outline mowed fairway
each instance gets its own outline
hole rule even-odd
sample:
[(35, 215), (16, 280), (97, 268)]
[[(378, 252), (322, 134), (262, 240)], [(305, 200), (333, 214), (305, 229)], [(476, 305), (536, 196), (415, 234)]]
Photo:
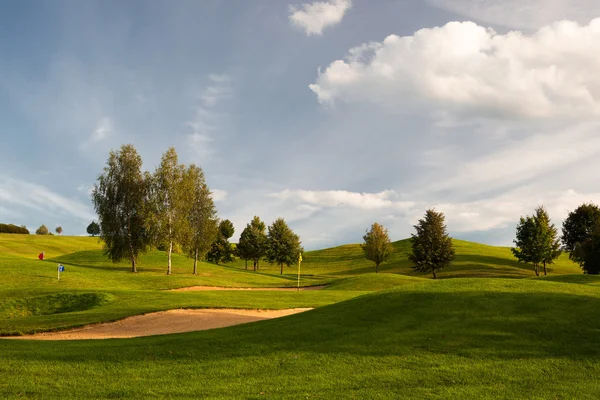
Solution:
[[(180, 255), (174, 258), (174, 276), (165, 276), (166, 257), (159, 251), (142, 256), (138, 274), (131, 274), (126, 264), (113, 265), (104, 259), (95, 238), (27, 237), (27, 246), (20, 243), (19, 235), (0, 235), (0, 272), (4, 278), (0, 291), (0, 333), (4, 335), (62, 329), (162, 310), (185, 308), (224, 308), (261, 309), (316, 308), (310, 311), (281, 318), (206, 331), (128, 339), (61, 341), (0, 340), (0, 398), (416, 398), (492, 398), (591, 399), (600, 398), (600, 317), (600, 280), (584, 275), (564, 255), (546, 278), (536, 278), (528, 267), (515, 263), (508, 249), (457, 241), (457, 265), (440, 276), (456, 278), (433, 281), (426, 275), (411, 274), (406, 257), (408, 241), (395, 242), (396, 255), (382, 268), (385, 273), (373, 274), (374, 268), (360, 256), (360, 247), (353, 245), (306, 253), (302, 285), (329, 284), (325, 289), (301, 291), (166, 291), (185, 286), (294, 287), (296, 269), (289, 267), (281, 277), (276, 266), (263, 265), (258, 272), (245, 271), (240, 261), (226, 267), (201, 263), (198, 276), (191, 275), (192, 261)], [(60, 281), (56, 280), (56, 266), (60, 262), (67, 268)], [(34, 258), (43, 250), (52, 259), (43, 262)]]

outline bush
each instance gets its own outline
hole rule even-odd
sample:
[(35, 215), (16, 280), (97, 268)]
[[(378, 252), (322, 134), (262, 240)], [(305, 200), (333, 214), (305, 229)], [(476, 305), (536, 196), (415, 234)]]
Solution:
[(36, 231), (36, 234), (39, 235), (46, 235), (51, 234), (48, 229), (45, 225), (41, 225)]
[(4, 224), (0, 223), (0, 233), (19, 234), (30, 234), (29, 230), (24, 226), (17, 226), (13, 224)]

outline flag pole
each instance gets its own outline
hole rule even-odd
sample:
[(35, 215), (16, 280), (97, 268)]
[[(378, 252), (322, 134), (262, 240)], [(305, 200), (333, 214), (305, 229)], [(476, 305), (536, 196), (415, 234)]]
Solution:
[(302, 261), (302, 257), (301, 253), (299, 253), (298, 264), (298, 284), (297, 289), (299, 292), (300, 284), (300, 265)]

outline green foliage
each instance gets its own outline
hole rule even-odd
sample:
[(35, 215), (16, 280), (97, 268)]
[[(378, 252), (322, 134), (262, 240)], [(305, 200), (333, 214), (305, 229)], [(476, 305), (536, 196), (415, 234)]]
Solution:
[(151, 241), (146, 228), (147, 211), (145, 205), (147, 201), (148, 185), (147, 177), (141, 171), (142, 161), (134, 146), (129, 144), (123, 146), (117, 151), (111, 151), (106, 164), (94, 187), (92, 194), (92, 200), (98, 217), (100, 228), (100, 236), (104, 243), (104, 252), (114, 263), (126, 258), (130, 260), (132, 272), (137, 272), (136, 262), (139, 254), (145, 251)]
[(561, 253), (559, 240), (557, 234), (557, 230), (554, 225), (550, 223), (550, 219), (544, 207), (538, 207), (534, 216), (521, 217), (516, 232), (516, 238), (514, 241), (516, 247), (511, 250), (519, 262), (528, 263), (533, 263), (535, 275), (539, 276), (540, 263), (544, 265), (544, 274), (547, 274), (546, 264), (553, 264), (555, 259), (559, 257)]
[(163, 155), (159, 166), (151, 177), (149, 185), (149, 210), (146, 223), (155, 246), (165, 248), (167, 252), (167, 275), (170, 275), (172, 270), (171, 257), (174, 245), (185, 242), (190, 235), (189, 213), (191, 204), (192, 182), (186, 179), (187, 174), (184, 165), (178, 163), (178, 158), (175, 148), (170, 147)]
[(425, 218), (418, 221), (418, 224), (414, 226), (417, 234), (411, 234), (411, 242), (412, 252), (407, 256), (414, 265), (412, 269), (419, 272), (432, 272), (434, 280), (437, 278), (436, 271), (449, 267), (455, 256), (455, 251), (452, 244), (452, 240), (446, 231), (445, 220), (443, 213), (430, 209), (426, 211)]
[(391, 241), (390, 240), (387, 229), (375, 222), (371, 227), (371, 230), (366, 233), (363, 237), (364, 242), (361, 246), (368, 260), (375, 262), (376, 266), (376, 273), (378, 272), (379, 266), (382, 262), (386, 261), (390, 255), (392, 251)]
[(4, 224), (0, 223), (0, 233), (17, 234), (30, 234), (29, 230), (24, 226), (18, 226), (11, 224)]
[(239, 257), (244, 260), (253, 260), (253, 270), (257, 269), (260, 261), (266, 254), (268, 242), (267, 243), (266, 226), (258, 216), (254, 216), (253, 220), (249, 223), (241, 234), (239, 242), (236, 249)]
[(569, 213), (568, 217), (564, 220), (562, 230), (562, 240), (565, 250), (569, 252), (569, 258), (574, 261), (581, 264), (586, 256), (583, 254), (581, 246), (586, 240), (590, 238), (592, 234), (600, 224), (600, 207), (592, 203), (586, 204), (584, 203), (572, 212)]
[(87, 233), (92, 236), (96, 236), (100, 234), (100, 226), (94, 221), (93, 220), (87, 228)]
[(64, 229), (60, 226), (58, 226), (55, 228), (55, 232), (60, 235), (61, 233), (62, 235), (63, 230)]
[(600, 224), (583, 242), (578, 245), (581, 249), (581, 253), (580, 265), (585, 274), (594, 275), (600, 274)]
[(49, 230), (48, 229), (45, 225), (41, 225), (36, 231), (36, 234), (39, 235), (47, 235), (49, 234)]
[(233, 224), (228, 220), (222, 220), (218, 227), (218, 232), (215, 240), (212, 244), (207, 256), (207, 260), (218, 264), (221, 263), (229, 263), (234, 261), (234, 250), (228, 240), (232, 235), (233, 237), (234, 229)]
[(266, 256), (269, 261), (280, 266), (280, 274), (283, 275), (283, 266), (285, 265), (289, 266), (297, 264), (301, 253), (303, 252), (299, 236), (294, 233), (288, 226), (283, 218), (278, 218), (272, 225), (268, 227), (268, 233), (267, 238), (268, 242)]
[(188, 167), (185, 173), (184, 179), (186, 183), (187, 196), (189, 207), (187, 218), (187, 222), (189, 226), (189, 233), (183, 241), (187, 254), (194, 258), (194, 264), (193, 273), (197, 274), (197, 263), (198, 259), (204, 259), (212, 244), (215, 240), (218, 232), (218, 222), (216, 209), (202, 169), (193, 164)]

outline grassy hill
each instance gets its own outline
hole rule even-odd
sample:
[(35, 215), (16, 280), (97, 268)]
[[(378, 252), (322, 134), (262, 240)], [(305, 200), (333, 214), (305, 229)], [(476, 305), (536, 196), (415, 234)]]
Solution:
[[(316, 310), (279, 319), (210, 331), (122, 340), (47, 342), (0, 340), (0, 398), (323, 398), (511, 398), (593, 399), (600, 397), (600, 384), (591, 377), (600, 376), (600, 347), (596, 344), (599, 332), (600, 278), (584, 275), (564, 254), (545, 277), (530, 279), (504, 279), (534, 277), (532, 267), (515, 262), (509, 249), (455, 240), (457, 262), (439, 276), (447, 279), (432, 280), (428, 274), (414, 274), (407, 259), (409, 241), (394, 242), (394, 255), (375, 275), (373, 263), (366, 261), (358, 244), (308, 252), (302, 265), (302, 285), (328, 284), (327, 289), (301, 292), (236, 291), (176, 292), (165, 290), (184, 286), (271, 287), (296, 286), (296, 268), (287, 268), (281, 276), (278, 267), (264, 263), (258, 272), (246, 271), (242, 260), (226, 266), (200, 263), (198, 276), (192, 276), (192, 261), (182, 255), (173, 255), (173, 275), (166, 276), (166, 254), (155, 250), (140, 257), (139, 274), (131, 274), (127, 262), (114, 264), (106, 259), (96, 238), (0, 234), (0, 335), (63, 329), (145, 313), (176, 308), (250, 308), (275, 309), (312, 306)], [(59, 282), (56, 278), (57, 263), (67, 266)], [(50, 258), (45, 261), (36, 260), (42, 250)]]
[(473, 279), (454, 279), (422, 282), (353, 299), (289, 317), (210, 331), (124, 340), (57, 342), (0, 341), (0, 376), (19, 378), (0, 380), (0, 397), (115, 398), (310, 398), (446, 399), (450, 398), (561, 399), (596, 399), (600, 393), (600, 352), (597, 342), (600, 320), (595, 317), (600, 304), (600, 292), (597, 287), (539, 280)]

